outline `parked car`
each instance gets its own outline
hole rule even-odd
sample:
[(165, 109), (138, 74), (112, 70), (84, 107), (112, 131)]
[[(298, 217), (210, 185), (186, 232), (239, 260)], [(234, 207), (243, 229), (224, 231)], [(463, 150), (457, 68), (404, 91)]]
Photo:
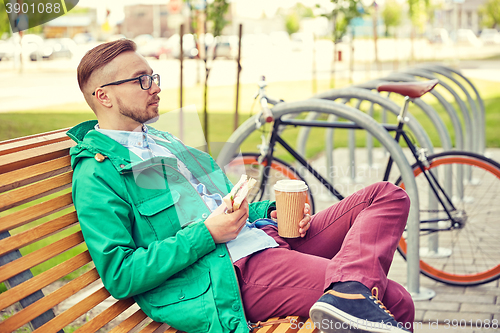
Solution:
[(495, 29), (483, 29), (480, 34), (479, 38), (483, 43), (488, 44), (500, 44), (500, 32)]
[(238, 52), (238, 36), (218, 36), (216, 39), (216, 57), (223, 57), (229, 59), (236, 59)]
[(447, 45), (452, 43), (451, 39), (447, 30), (440, 28), (436, 28), (434, 29), (433, 29), (428, 37), (429, 41), (434, 44), (443, 44)]
[(312, 50), (314, 46), (314, 35), (311, 33), (294, 33), (289, 37), (291, 38), (292, 46), (292, 50), (295, 51), (303, 51)]
[[(185, 34), (183, 37), (183, 53), (184, 57), (190, 58), (194, 58), (199, 54), (197, 47), (195, 39), (192, 34)], [(167, 46), (171, 51), (171, 56), (178, 59), (180, 52), (180, 34), (173, 34), (168, 40)]]
[(84, 44), (89, 43), (95, 41), (95, 39), (92, 34), (88, 33), (77, 33), (73, 38), (76, 44)]
[(5, 40), (7, 41), (0, 41), (0, 61), (5, 60), (9, 60), (13, 58), (14, 56), (15, 51), (15, 47), (14, 43), (10, 40)]
[(144, 43), (141, 43), (141, 45), (138, 45), (137, 51), (144, 57), (153, 57), (159, 59), (162, 57), (166, 57), (170, 55), (172, 50), (169, 48), (168, 39), (166, 38), (153, 38)]
[(451, 37), (453, 41), (459, 44), (470, 45), (475, 47), (479, 47), (483, 45), (482, 41), (476, 36), (472, 30), (468, 29), (458, 29), (456, 34), (452, 33)]
[(30, 53), (30, 60), (35, 61), (44, 59), (67, 58), (71, 58), (73, 54), (76, 43), (72, 39), (68, 38), (54, 38), (52, 39), (46, 39), (42, 45), (41, 45), (35, 50)]

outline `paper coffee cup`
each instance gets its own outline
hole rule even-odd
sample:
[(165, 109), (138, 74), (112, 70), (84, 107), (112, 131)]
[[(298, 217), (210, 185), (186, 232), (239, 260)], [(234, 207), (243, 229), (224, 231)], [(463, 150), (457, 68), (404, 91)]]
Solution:
[(300, 237), (299, 228), (299, 222), (304, 218), (304, 208), (306, 200), (308, 187), (304, 181), (296, 180), (279, 180), (274, 186), (278, 219), (278, 233), (281, 237), (290, 238)]

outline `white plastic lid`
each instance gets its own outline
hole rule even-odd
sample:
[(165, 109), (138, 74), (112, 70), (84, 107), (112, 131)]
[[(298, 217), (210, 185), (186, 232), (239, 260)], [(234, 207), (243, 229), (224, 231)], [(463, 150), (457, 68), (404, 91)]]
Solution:
[(276, 190), (282, 192), (299, 192), (306, 191), (308, 188), (304, 181), (298, 180), (290, 180), (286, 179), (288, 180), (278, 180), (274, 186), (274, 190)]

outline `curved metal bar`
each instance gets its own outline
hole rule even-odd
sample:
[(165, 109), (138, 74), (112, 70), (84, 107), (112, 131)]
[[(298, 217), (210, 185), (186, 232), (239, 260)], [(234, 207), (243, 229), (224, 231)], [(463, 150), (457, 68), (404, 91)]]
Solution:
[[(442, 80), (439, 80), (433, 73), (423, 69), (412, 68), (405, 70), (405, 73), (415, 76), (430, 79), (438, 79), (441, 86), (450, 92), (459, 106), (462, 116), (464, 124), (465, 129), (464, 142), (464, 150), (469, 151), (474, 151), (474, 129), (470, 115), (467, 107), (463, 100), (459, 96), (455, 90), (448, 84)], [(456, 122), (457, 121), (452, 118), (452, 122)], [(447, 113), (452, 117), (451, 113)]]
[(475, 152), (481, 153), (481, 144), (483, 140), (481, 133), (484, 129), (482, 126), (482, 117), (479, 111), (475, 102), (465, 87), (455, 78), (451, 72), (447, 70), (437, 66), (431, 65), (426, 65), (421, 67), (427, 70), (444, 76), (450, 80), (455, 84), (462, 90), (465, 95), (470, 108), (473, 132), (474, 134), (473, 146)]
[(441, 68), (442, 68), (455, 74), (463, 79), (473, 90), (476, 97), (476, 101), (479, 111), (479, 115), (481, 116), (480, 123), (482, 130), (479, 136), (483, 139), (480, 142), (480, 152), (484, 154), (486, 146), (486, 134), (485, 129), (486, 125), (485, 114), (485, 109), (484, 102), (478, 91), (471, 81), (459, 71), (453, 68), (441, 65), (434, 65)]
[[(371, 134), (388, 150), (399, 169), (403, 180), (405, 184), (405, 189), (409, 196), (411, 201), (411, 205), (408, 219), (407, 230), (408, 235), (407, 240), (408, 247), (407, 252), (407, 266), (408, 272), (407, 277), (408, 281), (407, 286), (408, 290), (415, 295), (420, 294), (419, 275), (420, 271), (419, 262), (419, 201), (417, 189), (414, 176), (411, 168), (401, 148), (383, 127), (372, 118), (366, 114), (354, 108), (327, 100), (317, 99), (308, 99), (308, 100), (286, 103), (281, 103), (273, 107), (272, 111), (275, 118), (291, 113), (314, 112), (329, 114), (334, 114), (341, 118), (351, 121), (365, 129)], [(222, 149), (217, 159), (217, 163), (224, 169), (236, 155), (243, 140), (249, 136), (256, 128), (255, 115), (244, 122), (230, 137)]]

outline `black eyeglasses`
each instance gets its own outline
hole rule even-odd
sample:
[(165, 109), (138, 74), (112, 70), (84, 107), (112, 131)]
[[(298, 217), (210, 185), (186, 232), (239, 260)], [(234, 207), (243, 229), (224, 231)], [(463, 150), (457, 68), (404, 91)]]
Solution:
[[(144, 74), (137, 77), (129, 79), (121, 80), (102, 85), (100, 88), (111, 85), (120, 85), (120, 84), (136, 80), (139, 80), (140, 84), (142, 90), (147, 90), (151, 88), (152, 84), (153, 80), (154, 81), (156, 85), (160, 86), (160, 78), (159, 74), (155, 74), (151, 75)], [(95, 96), (95, 90), (91, 95)]]

